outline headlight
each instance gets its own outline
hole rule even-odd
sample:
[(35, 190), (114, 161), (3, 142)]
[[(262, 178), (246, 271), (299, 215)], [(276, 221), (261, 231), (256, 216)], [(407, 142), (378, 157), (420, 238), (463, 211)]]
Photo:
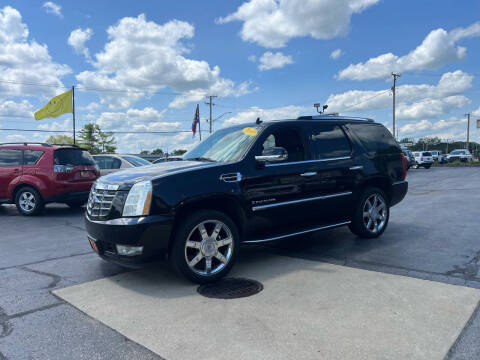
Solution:
[(148, 215), (150, 210), (151, 201), (152, 195), (152, 183), (149, 181), (143, 181), (137, 183), (133, 185), (128, 194), (123, 210), (123, 216), (137, 216)]

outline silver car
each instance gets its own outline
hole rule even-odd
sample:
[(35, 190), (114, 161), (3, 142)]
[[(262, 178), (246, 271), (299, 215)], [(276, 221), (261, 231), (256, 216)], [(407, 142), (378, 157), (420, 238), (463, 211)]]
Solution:
[(147, 165), (151, 165), (150, 162), (139, 157), (134, 155), (107, 154), (103, 154), (99, 155), (93, 155), (94, 160), (99, 165), (100, 171), (101, 176), (123, 169), (141, 166)]

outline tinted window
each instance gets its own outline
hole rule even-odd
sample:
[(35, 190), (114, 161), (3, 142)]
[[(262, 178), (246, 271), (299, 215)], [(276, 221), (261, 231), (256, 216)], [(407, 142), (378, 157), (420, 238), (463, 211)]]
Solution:
[(293, 162), (306, 160), (304, 143), (302, 139), (302, 135), (298, 127), (285, 127), (278, 129), (274, 130), (263, 142), (261, 151), (273, 147), (281, 147), (285, 148), (288, 154), (288, 159), (284, 162)]
[(95, 162), (91, 156), (87, 151), (79, 149), (59, 149), (54, 151), (54, 165), (69, 165), (73, 166), (84, 165), (95, 165)]
[(141, 158), (133, 156), (124, 156), (122, 157), (133, 165), (137, 167), (151, 164), (150, 162)]
[(104, 169), (119, 169), (121, 166), (121, 162), (119, 159), (112, 157), (105, 157), (104, 160)]
[(351, 152), (351, 148), (350, 143), (342, 129), (336, 125), (329, 125), (315, 124), (310, 127), (308, 137), (309, 139), (311, 155), (312, 159), (322, 159), (342, 157), (349, 156)]
[(44, 153), (43, 151), (35, 150), (25, 150), (24, 153), (24, 165), (34, 165), (37, 163)]
[(432, 153), (428, 152), (423, 152), (423, 156), (432, 156)]
[(390, 133), (385, 127), (381, 125), (367, 124), (349, 124), (348, 127), (350, 129), (355, 133), (368, 152), (376, 152), (384, 153), (397, 152), (398, 148), (398, 144)]
[(0, 166), (10, 166), (21, 165), (22, 159), (22, 151), (20, 150), (8, 149), (0, 149)]

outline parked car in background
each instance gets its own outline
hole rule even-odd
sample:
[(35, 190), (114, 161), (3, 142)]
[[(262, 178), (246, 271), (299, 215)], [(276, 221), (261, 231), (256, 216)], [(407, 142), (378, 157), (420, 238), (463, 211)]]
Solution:
[(99, 155), (92, 155), (95, 161), (100, 169), (100, 173), (102, 176), (110, 173), (129, 168), (142, 166), (147, 165), (151, 165), (150, 162), (137, 156), (133, 155), (106, 154), (105, 154)]
[(468, 149), (456, 149), (449, 153), (446, 159), (450, 162), (454, 161), (458, 161), (467, 162), (472, 161), (472, 156)]
[(415, 164), (415, 158), (411, 152), (410, 150), (406, 149), (402, 149), (402, 151), (405, 157), (407, 164), (407, 171), (412, 166)]
[(432, 166), (433, 162), (433, 158), (431, 153), (427, 151), (422, 151), (424, 152), (413, 152), (413, 154), (415, 158), (415, 167), (425, 167), (423, 168), (428, 169)]
[(138, 267), (167, 258), (176, 271), (192, 281), (202, 283), (216, 281), (229, 272), (235, 262), (241, 243), (262, 243), (336, 227), (348, 225), (353, 233), (362, 238), (376, 238), (384, 232), (389, 220), (389, 209), (403, 199), (407, 192), (406, 160), (397, 142), (385, 127), (368, 119), (324, 115), (290, 120), (261, 122), (224, 128), (217, 131), (184, 155), (184, 161), (168, 162), (137, 169), (128, 169), (100, 178), (92, 188), (85, 216), (85, 223), (89, 241), (93, 250), (103, 259), (126, 266)]
[(54, 145), (42, 143), (9, 143), (0, 145), (0, 203), (15, 203), (19, 212), (24, 215), (35, 215), (41, 212), (45, 204), (53, 202), (64, 203), (71, 207), (80, 207), (87, 201), (89, 192), (93, 183), (100, 175), (98, 167), (89, 153), (85, 150), (72, 145)]
[(441, 156), (442, 152), (437, 150), (429, 150), (429, 151), (432, 155), (433, 161), (436, 162), (434, 161), (439, 161), (439, 159)]
[(446, 163), (448, 161), (447, 158), (448, 155), (446, 154), (440, 154), (438, 160), (439, 163)]
[(170, 156), (166, 157), (163, 157), (158, 159), (152, 162), (155, 164), (164, 162), (177, 161), (182, 161), (183, 159), (183, 157), (181, 156)]

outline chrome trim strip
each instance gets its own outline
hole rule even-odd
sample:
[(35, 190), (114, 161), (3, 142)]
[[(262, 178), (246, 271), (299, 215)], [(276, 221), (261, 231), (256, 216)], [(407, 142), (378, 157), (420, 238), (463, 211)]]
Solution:
[(356, 165), (358, 166), (353, 166), (348, 169), (352, 170), (363, 170), (363, 166), (361, 165)]
[(118, 190), (119, 186), (119, 184), (98, 183), (97, 183), (94, 185), (94, 189), (103, 190), (110, 190), (114, 191)]
[(241, 243), (259, 243), (277, 240), (284, 238), (295, 236), (308, 233), (326, 229), (337, 227), (349, 224), (351, 223), (351, 221), (347, 221), (345, 222), (344, 222), (328, 225), (323, 226), (298, 232), (293, 233), (284, 235), (282, 235), (270, 238), (257, 240), (248, 240)]
[(309, 160), (300, 161), (292, 162), (281, 163), (275, 164), (265, 164), (265, 167), (280, 166), (291, 165), (309, 163), (326, 162), (330, 161), (343, 160), (351, 159), (351, 157), (349, 156), (344, 156), (346, 157), (329, 158), (325, 159)]
[(300, 203), (313, 201), (318, 200), (323, 200), (338, 197), (351, 195), (353, 193), (351, 192), (342, 192), (344, 193), (339, 193), (309, 198), (295, 200), (280, 202), (269, 204), (261, 205), (252, 207), (252, 211), (262, 210), (270, 208), (275, 207)]
[[(242, 179), (243, 178), (241, 173), (239, 172), (235, 172), (237, 173), (227, 173), (220, 175), (219, 180), (226, 182), (240, 182)], [(236, 178), (232, 178), (235, 176), (236, 176)], [(229, 180), (230, 179), (232, 180)]]
[(392, 183), (392, 186), (399, 185), (404, 183), (408, 183), (408, 181), (406, 180), (401, 180), (403, 181), (399, 181)]

